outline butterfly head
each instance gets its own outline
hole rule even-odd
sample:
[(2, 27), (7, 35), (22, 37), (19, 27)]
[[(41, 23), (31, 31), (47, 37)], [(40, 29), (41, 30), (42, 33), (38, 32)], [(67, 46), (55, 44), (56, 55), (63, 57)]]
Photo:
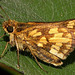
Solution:
[(14, 20), (12, 20), (8, 19), (10, 20), (3, 22), (3, 29), (4, 29), (6, 33), (13, 33), (16, 27), (17, 22)]

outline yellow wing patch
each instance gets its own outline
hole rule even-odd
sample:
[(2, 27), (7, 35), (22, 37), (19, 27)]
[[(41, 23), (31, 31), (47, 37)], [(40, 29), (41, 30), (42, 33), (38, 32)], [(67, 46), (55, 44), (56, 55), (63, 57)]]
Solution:
[(69, 21), (68, 25), (67, 23), (67, 28), (73, 28), (73, 27), (75, 24), (73, 21)]
[(52, 50), (48, 51), (53, 54), (62, 59), (65, 59), (66, 58), (64, 54), (63, 53), (59, 53), (58, 51), (53, 48), (50, 49)]
[(43, 44), (47, 44), (47, 41), (45, 37), (44, 36), (42, 37), (41, 38), (37, 44), (39, 47), (43, 47)]
[(58, 28), (52, 28), (51, 30), (50, 28), (49, 34), (58, 33)]
[(46, 38), (44, 37), (42, 37), (39, 42), (43, 43), (44, 44), (48, 43), (47, 42)]
[(56, 47), (57, 46), (61, 47), (62, 45), (62, 43), (56, 43)]
[(32, 36), (34, 37), (41, 36), (43, 34), (41, 32), (37, 32), (37, 33)]
[(37, 29), (34, 30), (30, 32), (29, 33), (30, 36), (34, 35), (37, 31)]
[(67, 43), (71, 41), (72, 41), (72, 39), (66, 38), (57, 38), (53, 37), (55, 38), (51, 38), (50, 37), (49, 42), (54, 42), (61, 43), (59, 42), (63, 43)]
[(55, 38), (60, 37), (61, 38), (63, 34), (64, 33), (58, 33), (54, 35)]

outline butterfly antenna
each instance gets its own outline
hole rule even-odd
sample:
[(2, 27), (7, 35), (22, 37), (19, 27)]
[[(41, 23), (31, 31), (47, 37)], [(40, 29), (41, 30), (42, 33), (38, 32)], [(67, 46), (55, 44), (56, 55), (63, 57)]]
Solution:
[(0, 4), (0, 7), (7, 17), (9, 20), (9, 17)]

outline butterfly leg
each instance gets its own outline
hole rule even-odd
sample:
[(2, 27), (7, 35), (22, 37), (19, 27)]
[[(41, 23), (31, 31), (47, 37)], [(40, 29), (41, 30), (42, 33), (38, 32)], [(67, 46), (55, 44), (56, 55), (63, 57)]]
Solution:
[(5, 33), (1, 36), (0, 37), (1, 38), (7, 34)]
[(0, 57), (1, 58), (2, 58), (4, 54), (6, 49), (7, 49), (8, 43), (7, 41), (7, 43), (4, 50), (3, 51)]
[(17, 49), (17, 64), (18, 62), (17, 66), (18, 70), (20, 68), (19, 61), (19, 49)]
[(32, 52), (31, 47), (27, 47), (30, 49), (31, 53), (35, 59), (35, 60), (39, 66), (44, 72), (48, 73), (40, 64), (37, 59), (34, 53)]
[(19, 69), (20, 68), (19, 61), (19, 47), (17, 41), (16, 41), (17, 53), (17, 68)]
[(32, 54), (35, 59), (35, 60), (41, 69), (47, 73), (48, 73), (40, 64), (37, 59), (35, 55), (33, 54)]

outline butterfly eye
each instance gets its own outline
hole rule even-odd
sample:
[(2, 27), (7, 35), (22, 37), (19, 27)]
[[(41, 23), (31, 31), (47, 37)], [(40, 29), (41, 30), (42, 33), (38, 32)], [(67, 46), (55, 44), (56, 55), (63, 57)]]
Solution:
[(8, 26), (7, 29), (7, 30), (9, 33), (13, 32), (13, 27), (12, 26)]

